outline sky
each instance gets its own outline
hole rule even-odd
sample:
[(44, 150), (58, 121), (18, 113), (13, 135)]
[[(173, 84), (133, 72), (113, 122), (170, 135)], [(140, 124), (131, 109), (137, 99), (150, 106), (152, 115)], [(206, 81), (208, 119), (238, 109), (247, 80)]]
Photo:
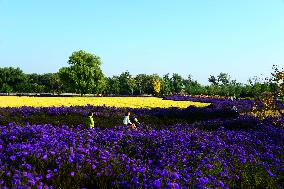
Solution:
[(0, 67), (19, 67), (26, 73), (52, 73), (57, 72), (59, 68), (68, 66), (68, 58), (74, 51), (83, 50), (101, 57), (102, 61), (102, 70), (106, 76), (120, 75), (123, 71), (128, 71), (134, 76), (140, 73), (163, 75), (167, 73), (178, 73), (184, 77), (190, 75), (200, 83), (207, 84), (209, 75), (218, 75), (221, 71), (230, 74), (231, 78), (243, 83), (254, 76), (265, 77), (271, 73), (273, 63), (284, 68), (284, 0), (132, 0), (35, 0), (0, 0)]

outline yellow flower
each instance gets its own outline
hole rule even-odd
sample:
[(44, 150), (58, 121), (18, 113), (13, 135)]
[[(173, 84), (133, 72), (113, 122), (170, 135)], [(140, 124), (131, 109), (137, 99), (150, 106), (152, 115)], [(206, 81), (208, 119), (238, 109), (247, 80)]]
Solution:
[(209, 105), (209, 103), (194, 102), (188, 101), (181, 101), (163, 100), (162, 98), (150, 97), (51, 97), (53, 98), (47, 97), (27, 97), (5, 96), (0, 96), (0, 107), (19, 107), (23, 106), (42, 107), (48, 107), (53, 106), (57, 107), (62, 106), (84, 106), (90, 104), (96, 106), (104, 106), (102, 105), (120, 107), (143, 108), (152, 108), (159, 107), (163, 108), (174, 107), (185, 108), (192, 105), (199, 107), (204, 107)]

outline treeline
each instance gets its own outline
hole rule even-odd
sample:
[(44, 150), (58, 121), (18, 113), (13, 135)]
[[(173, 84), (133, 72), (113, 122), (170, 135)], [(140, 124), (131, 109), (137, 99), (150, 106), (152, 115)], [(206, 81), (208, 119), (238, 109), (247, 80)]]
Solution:
[(216, 76), (211, 75), (208, 79), (209, 85), (202, 85), (197, 81), (192, 79), (190, 75), (186, 78), (176, 73), (160, 76), (156, 74), (149, 75), (145, 74), (132, 75), (127, 71), (116, 76), (108, 77), (104, 76), (100, 68), (101, 62), (99, 57), (81, 50), (73, 53), (68, 59), (69, 67), (62, 67), (57, 73), (35, 74), (26, 74), (19, 68), (8, 67), (0, 68), (0, 93), (49, 93), (58, 94), (65, 93), (92, 94), (127, 95), (156, 95), (156, 96), (177, 94), (200, 95), (211, 95), (243, 97), (253, 97), (264, 92), (271, 92), (275, 89), (275, 85), (271, 82), (261, 81), (257, 78), (249, 80), (247, 84), (240, 83), (235, 80), (231, 80), (229, 75), (225, 73), (221, 73)]
[[(93, 93), (124, 95), (165, 95), (178, 94), (201, 95), (214, 95), (225, 96), (248, 97), (254, 97), (255, 94), (260, 94), (264, 92), (273, 90), (273, 86), (267, 82), (260, 82), (256, 80), (251, 80), (246, 84), (242, 84), (230, 79), (229, 74), (220, 73), (217, 77), (211, 76), (209, 79), (210, 85), (205, 86), (192, 79), (191, 77), (185, 78), (176, 73), (172, 74), (173, 75), (167, 74), (161, 77), (156, 74), (150, 75), (144, 74), (140, 74), (133, 76), (128, 72), (124, 72), (118, 76), (108, 77), (104, 77), (101, 85), (98, 91), (94, 89)], [(0, 93), (52, 93), (56, 94), (65, 93), (76, 93), (76, 90), (64, 84), (59, 76), (59, 73), (34, 74), (25, 74), (20, 68), (7, 67), (3, 68), (0, 68)]]

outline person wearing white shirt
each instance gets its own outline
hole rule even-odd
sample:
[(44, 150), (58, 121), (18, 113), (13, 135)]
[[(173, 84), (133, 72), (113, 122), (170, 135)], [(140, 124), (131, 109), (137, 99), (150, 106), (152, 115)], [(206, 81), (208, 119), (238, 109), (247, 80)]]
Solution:
[(127, 115), (126, 113), (123, 120), (123, 124), (126, 125), (130, 126), (131, 128), (137, 130), (137, 128), (134, 123), (133, 124), (130, 120), (130, 114), (132, 113), (128, 112), (127, 111)]

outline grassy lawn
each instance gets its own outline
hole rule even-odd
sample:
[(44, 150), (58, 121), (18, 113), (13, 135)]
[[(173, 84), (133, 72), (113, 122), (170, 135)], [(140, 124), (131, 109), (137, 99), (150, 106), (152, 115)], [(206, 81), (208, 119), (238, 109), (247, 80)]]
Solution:
[(18, 107), (23, 106), (42, 107), (46, 107), (55, 106), (55, 107), (62, 106), (83, 106), (89, 104), (97, 106), (103, 106), (101, 105), (110, 106), (120, 107), (143, 108), (149, 108), (162, 107), (160, 108), (176, 107), (185, 108), (191, 105), (199, 107), (203, 107), (209, 105), (208, 103), (204, 103), (187, 101), (182, 101), (162, 100), (162, 98), (150, 97), (28, 97), (6, 96), (0, 96), (0, 107)]

